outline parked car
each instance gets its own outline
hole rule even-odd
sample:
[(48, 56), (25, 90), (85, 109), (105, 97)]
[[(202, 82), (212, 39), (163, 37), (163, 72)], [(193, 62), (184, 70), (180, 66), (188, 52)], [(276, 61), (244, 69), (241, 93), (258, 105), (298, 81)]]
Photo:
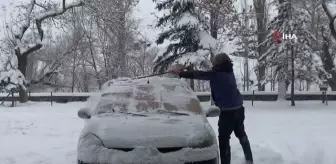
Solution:
[(219, 115), (219, 108), (212, 107), (206, 110), (202, 108), (196, 95), (191, 89), (186, 82), (179, 79), (158, 77), (142, 80), (125, 79), (117, 81), (110, 81), (104, 84), (101, 91), (92, 97), (89, 101), (88, 106), (79, 110), (78, 113), (79, 117), (85, 120), (85, 125), (80, 135), (78, 143), (78, 164), (168, 164), (219, 164), (218, 143), (214, 132), (206, 117), (215, 117)]

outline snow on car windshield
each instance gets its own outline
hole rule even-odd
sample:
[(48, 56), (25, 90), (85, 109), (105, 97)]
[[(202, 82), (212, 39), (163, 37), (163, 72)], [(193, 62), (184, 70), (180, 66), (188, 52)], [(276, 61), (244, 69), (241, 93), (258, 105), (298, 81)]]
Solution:
[(178, 79), (164, 78), (151, 78), (149, 83), (147, 83), (147, 79), (145, 80), (135, 80), (131, 82), (127, 81), (123, 83), (115, 83), (106, 88), (102, 93), (99, 101), (96, 107), (93, 112), (93, 114), (111, 113), (120, 112), (131, 112), (144, 113), (155, 112), (160, 110), (164, 110), (170, 112), (178, 112), (192, 114), (201, 114), (201, 107), (196, 95), (193, 92), (184, 82)]

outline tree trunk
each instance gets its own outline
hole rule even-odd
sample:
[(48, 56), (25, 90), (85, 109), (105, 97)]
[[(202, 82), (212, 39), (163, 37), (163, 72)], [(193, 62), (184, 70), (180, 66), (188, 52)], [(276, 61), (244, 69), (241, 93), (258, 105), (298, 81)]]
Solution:
[(89, 92), (90, 86), (89, 88), (90, 82), (89, 84), (90, 80), (90, 76), (89, 78), (86, 67), (84, 60), (82, 62), (82, 67), (84, 72), (83, 83), (83, 91), (85, 92)]
[[(249, 85), (250, 81), (249, 68), (248, 58), (245, 58), (245, 65), (244, 63), (245, 67), (245, 77), (246, 91), (249, 91)], [(246, 56), (247, 54), (249, 52), (246, 52)]]
[[(218, 19), (219, 13), (218, 8), (212, 8), (210, 12), (210, 31), (211, 31), (210, 33), (213, 38), (216, 39), (218, 38)], [(216, 54), (211, 53), (210, 56), (210, 61), (213, 62), (213, 60)], [(211, 105), (215, 104), (214, 103), (213, 99), (211, 97)]]
[(258, 78), (257, 76), (258, 82), (258, 90), (261, 91), (265, 91), (265, 84), (262, 83), (265, 77), (266, 73), (266, 67), (262, 65), (259, 65), (258, 68)]
[(104, 82), (111, 79), (108, 78), (110, 77), (109, 72), (109, 64), (108, 66), (109, 59), (108, 54), (105, 52), (103, 52), (103, 59), (104, 65), (105, 75)]
[[(286, 62), (283, 67), (281, 71), (280, 72), (279, 84), (277, 85), (279, 85), (278, 90), (278, 102), (279, 100), (281, 101), (286, 100), (286, 92), (288, 88), (288, 81), (289, 83), (288, 77), (288, 73), (289, 59), (288, 50), (286, 53), (286, 58), (285, 62)], [(287, 49), (289, 48), (287, 44)]]
[[(259, 46), (258, 47), (259, 56), (262, 56), (266, 51), (266, 47), (259, 45), (264, 42), (267, 36), (266, 29), (267, 29), (266, 26), (267, 17), (265, 13), (265, 11), (266, 5), (265, 0), (254, 0), (254, 6), (256, 14), (257, 20), (257, 38)], [(257, 61), (259, 62), (258, 69), (258, 78), (257, 76), (258, 82), (258, 90), (261, 91), (265, 91), (265, 84), (261, 82), (265, 79), (266, 72), (266, 68), (262, 61)]]
[(286, 100), (286, 84), (284, 80), (280, 81), (279, 80), (278, 87), (278, 101), (282, 101)]
[[(210, 31), (212, 37), (215, 39), (219, 38), (218, 37), (218, 20), (219, 12), (217, 8), (213, 8), (210, 12), (210, 29), (211, 33)], [(211, 53), (210, 58), (211, 62), (213, 61), (215, 54)]]
[[(190, 86), (193, 91), (195, 91), (195, 80), (194, 79), (190, 79)], [(188, 69), (190, 71), (194, 71), (194, 66), (195, 65), (191, 64)]]
[(291, 45), (291, 106), (295, 106), (294, 93), (294, 89), (295, 85), (294, 87), (295, 83), (294, 85), (295, 80), (295, 76), (294, 72), (295, 74), (294, 63), (294, 57), (295, 57), (293, 45)]
[[(323, 30), (322, 32), (323, 42), (322, 49), (322, 53), (320, 57), (324, 68), (326, 72), (331, 74), (331, 78), (326, 80), (328, 81), (328, 83), (332, 90), (332, 91), (336, 91), (336, 73), (333, 69), (335, 66), (336, 68), (333, 58), (333, 54), (331, 54), (329, 50), (331, 45), (331, 39), (329, 39), (327, 35), (326, 37)], [(323, 72), (320, 73), (324, 74)]]
[(119, 8), (121, 11), (117, 14), (119, 19), (119, 25), (117, 34), (118, 38), (118, 54), (119, 64), (118, 62), (119, 69), (118, 76), (122, 76), (127, 77), (128, 75), (127, 70), (126, 53), (126, 8), (125, 4), (126, 5), (124, 1), (118, 1), (117, 4), (119, 7)]
[(331, 79), (328, 79), (328, 83), (332, 91), (336, 91), (336, 73), (334, 73), (333, 72), (332, 77)]
[[(28, 56), (26, 55), (17, 54), (18, 62), (18, 68), (24, 76), (26, 76), (26, 72), (28, 59)], [(24, 103), (28, 102), (28, 95), (27, 90), (24, 89), (20, 87), (19, 92), (19, 99), (20, 103)]]
[[(286, 91), (288, 91), (288, 89), (291, 83), (289, 79), (286, 79), (285, 84), (286, 82)], [(289, 72), (288, 71), (288, 73), (289, 73)]]
[[(99, 89), (101, 89), (102, 84), (100, 76), (100, 73), (98, 71), (97, 65), (96, 63), (95, 56), (93, 48), (93, 43), (92, 43), (93, 41), (91, 40), (92, 36), (91, 30), (90, 33), (88, 37), (90, 46), (90, 55), (92, 59), (93, 68), (95, 72), (95, 77), (98, 84)], [(91, 22), (91, 26), (92, 28), (92, 24)]]
[(75, 75), (76, 65), (77, 55), (76, 53), (73, 59), (72, 74), (72, 80), (71, 91), (74, 92), (75, 84)]

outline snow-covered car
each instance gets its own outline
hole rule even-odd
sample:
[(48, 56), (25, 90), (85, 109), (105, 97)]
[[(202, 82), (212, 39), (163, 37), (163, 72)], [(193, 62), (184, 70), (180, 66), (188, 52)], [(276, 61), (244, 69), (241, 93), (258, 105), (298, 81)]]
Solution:
[(85, 120), (85, 125), (80, 135), (78, 143), (78, 164), (219, 164), (218, 143), (214, 132), (206, 117), (215, 117), (219, 115), (219, 109), (214, 107), (207, 109), (203, 109), (196, 95), (191, 89), (186, 82), (179, 79), (157, 77), (148, 79), (138, 80), (125, 79), (118, 81), (111, 81), (104, 84), (103, 88), (98, 94), (91, 97), (87, 107), (80, 109), (78, 112), (79, 117)]

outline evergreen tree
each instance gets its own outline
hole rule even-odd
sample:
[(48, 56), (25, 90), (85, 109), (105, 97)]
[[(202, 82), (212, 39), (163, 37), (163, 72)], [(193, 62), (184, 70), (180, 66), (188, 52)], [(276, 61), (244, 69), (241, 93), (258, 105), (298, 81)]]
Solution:
[[(248, 7), (244, 8), (242, 14), (237, 14), (238, 19), (235, 20), (234, 28), (233, 37), (235, 37), (234, 43), (237, 47), (237, 49), (231, 53), (229, 54), (234, 56), (243, 57), (245, 61), (244, 62), (244, 67), (243, 76), (242, 78), (244, 91), (246, 91), (250, 90), (250, 85), (253, 85), (253, 81), (250, 78), (253, 71), (253, 70), (258, 70), (253, 68), (251, 69), (249, 65), (250, 58), (251, 59), (258, 59), (259, 54), (258, 49), (257, 31), (258, 32), (257, 26), (255, 21), (254, 12), (252, 6), (249, 6), (249, 10)], [(256, 75), (257, 74), (259, 72), (255, 71)]]
[(233, 35), (236, 39), (234, 43), (239, 47), (232, 53), (230, 55), (241, 57), (246, 57), (249, 59), (257, 59), (259, 55), (258, 51), (257, 30), (258, 30), (256, 25), (255, 18), (253, 14), (253, 9), (251, 5), (249, 11), (243, 11), (243, 14), (238, 14), (238, 19), (235, 21), (238, 23), (234, 24), (237, 26), (234, 29), (234, 33)]
[(160, 17), (156, 26), (162, 28), (167, 28), (164, 32), (160, 33), (158, 38), (156, 41), (157, 44), (162, 44), (166, 41), (170, 42), (162, 54), (158, 54), (154, 61), (155, 63), (154, 72), (163, 72), (171, 65), (175, 63), (183, 64), (185, 66), (198, 66), (208, 64), (209, 58), (209, 54), (216, 49), (216, 40), (207, 32), (207, 28), (202, 23), (204, 20), (196, 9), (194, 0), (167, 0), (161, 1), (153, 0), (157, 3), (156, 8), (159, 11), (168, 13)]
[(275, 41), (270, 35), (264, 43), (268, 49), (266, 53), (259, 58), (260, 61), (266, 61), (262, 64), (275, 68), (276, 75), (279, 86), (279, 99), (284, 99), (285, 93), (290, 83), (291, 77), (296, 78), (299, 72), (301, 76), (314, 76), (311, 74), (301, 74), (307, 71), (314, 66), (311, 65), (315, 64), (311, 60), (315, 54), (312, 44), (315, 39), (309, 30), (309, 18), (306, 13), (301, 10), (293, 5), (290, 0), (279, 0), (278, 7), (278, 15), (273, 19), (269, 25), (269, 30), (277, 31), (283, 34), (289, 34), (296, 35), (297, 39), (282, 39), (279, 41)]

